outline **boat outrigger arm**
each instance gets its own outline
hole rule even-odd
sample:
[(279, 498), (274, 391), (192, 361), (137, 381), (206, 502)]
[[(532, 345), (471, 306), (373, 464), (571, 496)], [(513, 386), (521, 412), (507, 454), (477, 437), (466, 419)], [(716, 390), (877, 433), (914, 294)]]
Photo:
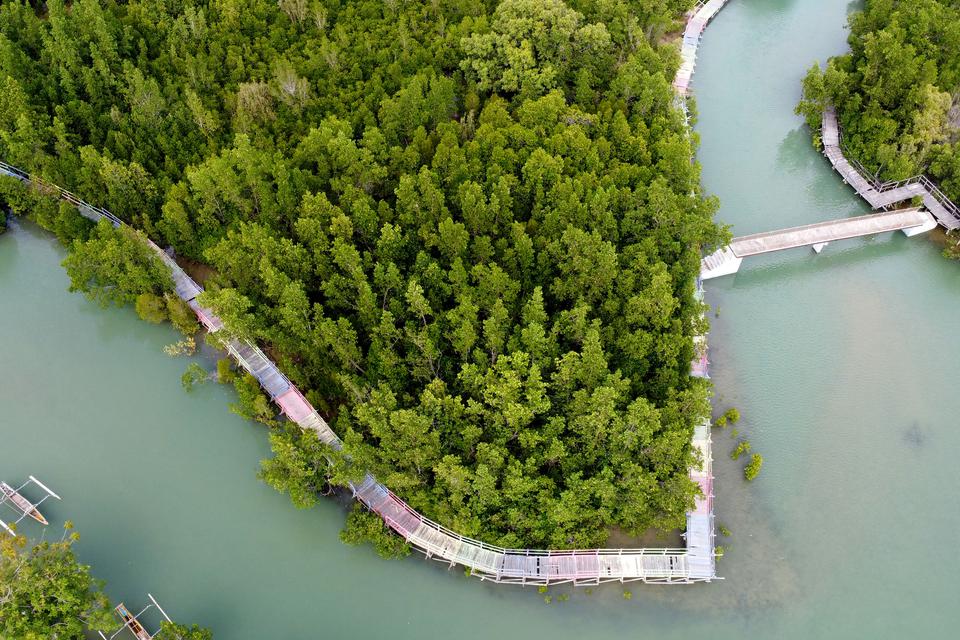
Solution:
[[(0, 505), (7, 503), (19, 516), (13, 523), (6, 523), (0, 519), (0, 526), (11, 535), (16, 536), (14, 526), (28, 516), (44, 525), (48, 524), (47, 520), (40, 512), (38, 507), (50, 497), (60, 500), (62, 498), (33, 476), (29, 475), (28, 480), (18, 487), (14, 488), (4, 482), (0, 482)], [(19, 492), (31, 483), (43, 490), (46, 494), (40, 501), (33, 503)]]
[(159, 629), (152, 634), (147, 631), (144, 625), (140, 622), (139, 617), (154, 606), (168, 622), (173, 623), (171, 619), (151, 594), (147, 593), (148, 597), (151, 603), (145, 606), (141, 611), (134, 615), (128, 610), (122, 602), (115, 607), (114, 611), (121, 620), (121, 626), (109, 636), (104, 635), (102, 631), (97, 631), (103, 640), (111, 640), (126, 629), (130, 631), (137, 640), (151, 640), (159, 634), (161, 629)]

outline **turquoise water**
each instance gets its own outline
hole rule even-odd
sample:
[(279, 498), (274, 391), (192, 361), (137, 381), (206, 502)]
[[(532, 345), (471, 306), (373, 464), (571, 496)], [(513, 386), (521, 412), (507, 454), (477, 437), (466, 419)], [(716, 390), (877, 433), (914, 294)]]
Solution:
[[(65, 498), (45, 509), (55, 526), (70, 517), (83, 535), (77, 552), (108, 584), (108, 593), (134, 609), (150, 591), (175, 618), (211, 625), (220, 640), (278, 638), (692, 638), (928, 637), (960, 624), (956, 601), (960, 563), (954, 540), (960, 528), (960, 499), (952, 487), (957, 466), (960, 362), (952, 334), (960, 327), (960, 265), (942, 260), (929, 240), (892, 235), (831, 245), (820, 256), (801, 250), (746, 260), (738, 275), (708, 282), (708, 300), (718, 311), (709, 340), (718, 407), (737, 406), (744, 417), (738, 428), (766, 458), (762, 476), (748, 485), (727, 456), (734, 443), (728, 431), (715, 431), (718, 520), (734, 532), (718, 568), (725, 581), (687, 587), (629, 586), (634, 598), (625, 602), (619, 584), (587, 591), (552, 588), (572, 599), (547, 605), (537, 590), (489, 585), (415, 556), (399, 562), (382, 561), (369, 549), (343, 546), (337, 539), (345, 508), (331, 500), (303, 513), (254, 478), (257, 464), (268, 453), (264, 430), (229, 413), (230, 392), (212, 383), (186, 395), (178, 381), (189, 360), (165, 356), (161, 349), (178, 338), (171, 329), (142, 323), (130, 309), (103, 309), (68, 291), (61, 250), (52, 238), (25, 224), (0, 238), (0, 480), (16, 481), (33, 472)], [(845, 1), (732, 0), (706, 32), (696, 78), (704, 185), (724, 202), (718, 217), (742, 234), (861, 213), (865, 208), (813, 148), (792, 109), (805, 68), (845, 49)]]

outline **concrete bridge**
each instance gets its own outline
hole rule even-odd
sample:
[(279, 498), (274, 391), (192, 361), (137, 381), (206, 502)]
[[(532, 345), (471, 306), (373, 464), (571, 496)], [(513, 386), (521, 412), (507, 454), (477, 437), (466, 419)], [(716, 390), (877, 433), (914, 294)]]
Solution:
[(701, 262), (701, 279), (708, 279), (736, 273), (745, 257), (794, 248), (810, 246), (818, 253), (831, 242), (898, 230), (910, 237), (931, 230), (937, 226), (937, 220), (930, 212), (917, 208), (912, 208), (823, 222), (734, 238), (728, 246), (703, 258)]

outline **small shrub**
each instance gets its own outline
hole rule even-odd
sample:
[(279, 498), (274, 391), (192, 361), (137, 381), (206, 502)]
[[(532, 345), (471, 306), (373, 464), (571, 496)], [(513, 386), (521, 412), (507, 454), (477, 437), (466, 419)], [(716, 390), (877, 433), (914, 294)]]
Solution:
[(187, 392), (191, 391), (198, 385), (205, 383), (208, 379), (208, 375), (205, 369), (197, 363), (193, 362), (187, 368), (181, 378), (182, 385)]
[(165, 298), (167, 313), (172, 324), (182, 333), (187, 336), (191, 336), (200, 328), (195, 314), (188, 304), (174, 294), (166, 293)]
[(731, 459), (735, 460), (739, 459), (741, 455), (748, 453), (751, 449), (751, 444), (747, 441), (740, 441), (731, 453)]
[(715, 548), (715, 557), (720, 558), (725, 554), (725, 550), (723, 546), (719, 545), (718, 544)]
[(623, 593), (623, 598), (626, 600), (631, 600), (632, 598), (632, 592), (625, 590)]
[(557, 597), (558, 601), (563, 602), (564, 602), (568, 601), (570, 597), (569, 594), (564, 593), (566, 594), (562, 594)]
[(750, 461), (744, 469), (744, 475), (746, 480), (751, 481), (759, 474), (764, 460), (760, 454), (754, 453), (751, 457)]
[(718, 417), (714, 423), (714, 427), (715, 426), (719, 428), (723, 428), (725, 427), (727, 423), (727, 419), (725, 415), (720, 415), (722, 416)]
[(231, 383), (234, 379), (236, 375), (232, 367), (232, 363), (231, 358), (228, 357), (217, 360), (217, 379), (220, 383), (227, 384)]
[(155, 324), (161, 323), (167, 319), (167, 308), (163, 298), (152, 293), (146, 292), (138, 295), (135, 300), (135, 308), (136, 312), (141, 319)]
[(735, 407), (731, 407), (726, 411), (722, 417), (724, 418), (732, 424), (734, 424), (738, 422), (740, 418), (740, 413)]
[(164, 346), (163, 351), (166, 354), (172, 357), (183, 355), (190, 355), (194, 353), (196, 349), (196, 343), (192, 337), (189, 337), (172, 344)]
[(550, 595), (545, 595), (544, 598), (544, 602), (547, 604), (551, 604), (552, 600), (552, 596)]
[(372, 544), (378, 555), (386, 559), (396, 559), (408, 556), (411, 551), (409, 544), (401, 537), (393, 533), (380, 517), (374, 513), (368, 511), (356, 503), (348, 516), (344, 529), (340, 533), (340, 540), (346, 544), (357, 545), (368, 543)]
[(257, 380), (248, 374), (235, 376), (233, 381), (238, 397), (238, 403), (230, 403), (230, 410), (244, 418), (260, 422), (268, 426), (276, 425), (276, 412), (272, 406), (269, 399), (262, 391)]
[(719, 524), (718, 527), (720, 534), (726, 537), (731, 537), (732, 533), (727, 527), (722, 524)]
[(548, 589), (548, 586), (544, 585), (543, 585), (538, 588), (538, 592), (542, 594), (543, 594), (547, 593)]

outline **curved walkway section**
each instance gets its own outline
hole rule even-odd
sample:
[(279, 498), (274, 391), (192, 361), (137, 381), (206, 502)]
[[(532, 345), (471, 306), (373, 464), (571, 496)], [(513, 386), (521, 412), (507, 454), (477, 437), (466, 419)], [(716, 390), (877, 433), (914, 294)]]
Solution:
[(881, 183), (877, 177), (870, 174), (859, 162), (845, 157), (841, 133), (835, 110), (831, 105), (823, 113), (821, 134), (825, 155), (844, 180), (848, 184), (875, 209), (884, 209), (896, 203), (916, 197), (920, 197), (925, 207), (936, 219), (939, 224), (949, 230), (960, 229), (960, 208), (955, 204), (930, 180), (923, 174), (906, 180)]
[[(466, 567), (472, 575), (499, 583), (543, 585), (565, 583), (588, 585), (615, 581), (678, 584), (715, 580), (713, 493), (710, 422), (695, 427), (692, 443), (704, 461), (702, 469), (691, 469), (690, 476), (703, 493), (696, 501), (695, 509), (687, 514), (686, 548), (559, 550), (506, 549), (463, 536), (419, 514), (371, 475), (351, 487), (356, 498), (377, 514), (412, 546), (431, 558), (447, 563)], [(251, 341), (233, 338), (225, 341), (225, 347), (238, 364), (255, 378), (288, 419), (316, 433), (320, 440), (339, 450), (343, 443), (316, 410), (270, 359)], [(145, 240), (170, 270), (177, 295), (193, 309), (201, 323), (213, 334), (225, 326), (211, 310), (200, 305), (197, 298), (203, 290), (168, 254), (150, 240)], [(686, 94), (701, 32), (727, 0), (711, 0), (699, 5), (690, 16), (682, 47), (685, 62), (674, 84), (679, 96)], [(107, 219), (116, 227), (125, 224), (110, 212), (87, 203), (74, 194), (0, 161), (0, 174), (43, 187), (75, 205), (80, 213), (91, 220)], [(697, 356), (692, 364), (692, 376), (708, 377), (705, 336), (696, 337)], [(702, 288), (698, 282), (697, 296), (702, 299)]]

